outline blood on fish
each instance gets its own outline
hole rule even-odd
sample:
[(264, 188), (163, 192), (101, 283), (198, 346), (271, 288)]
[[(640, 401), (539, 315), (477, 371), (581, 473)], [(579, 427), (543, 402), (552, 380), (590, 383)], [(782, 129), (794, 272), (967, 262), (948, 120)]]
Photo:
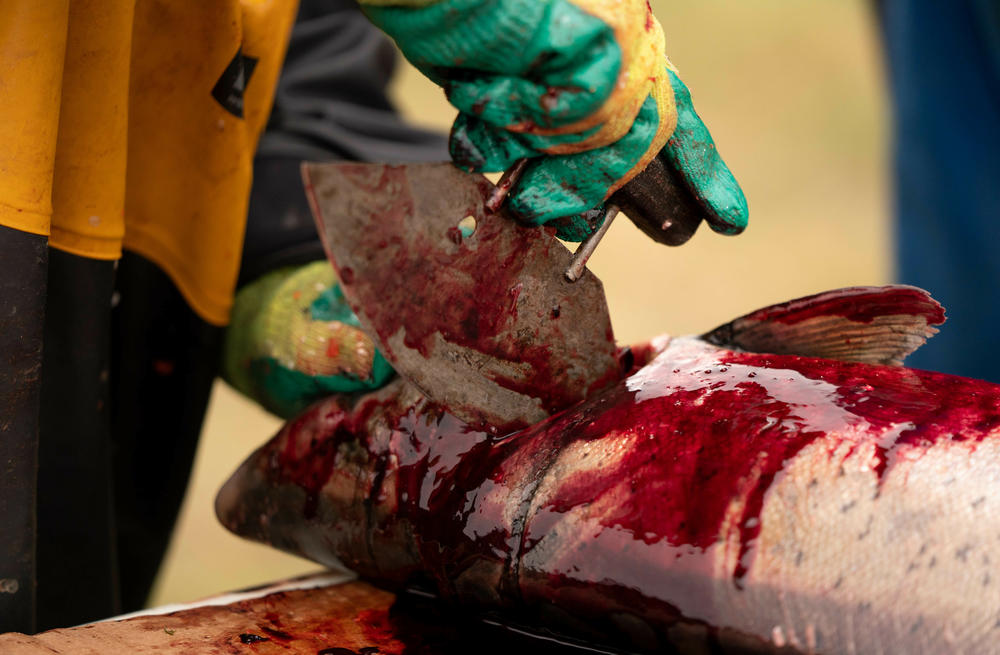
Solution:
[[(368, 397), (349, 409), (331, 401), (317, 405), (288, 426), (257, 458), (267, 464), (268, 484), (295, 486), (305, 492), (304, 521), (355, 521), (341, 511), (324, 514), (334, 475), (365, 481), (359, 488), (367, 508), (363, 555), (350, 545), (364, 575), (399, 583), (420, 572), (444, 595), (490, 606), (523, 606), (574, 613), (593, 628), (605, 617), (629, 613), (633, 631), (660, 633), (676, 623), (712, 626), (715, 609), (709, 593), (685, 581), (712, 576), (716, 550), (733, 541), (739, 546), (729, 577), (737, 588), (752, 570), (766, 496), (802, 449), (821, 442), (830, 459), (870, 452), (870, 468), (879, 485), (893, 469), (942, 441), (960, 442), (971, 450), (1000, 425), (1000, 393), (989, 383), (908, 369), (794, 356), (733, 352), (693, 340), (674, 340), (650, 362), (658, 349), (639, 346), (622, 355), (622, 379), (601, 393), (528, 429), (502, 438), (471, 427), (424, 401), (397, 401), (394, 395)], [(355, 452), (361, 471), (350, 469), (346, 453)], [(260, 510), (249, 507), (245, 513), (256, 522)], [(338, 541), (326, 543), (339, 556)]]

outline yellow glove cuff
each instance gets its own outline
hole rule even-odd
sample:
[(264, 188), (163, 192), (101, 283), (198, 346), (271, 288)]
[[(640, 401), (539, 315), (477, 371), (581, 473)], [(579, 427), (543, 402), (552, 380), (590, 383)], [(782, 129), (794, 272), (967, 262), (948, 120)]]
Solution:
[(661, 118), (660, 129), (651, 149), (656, 152), (666, 143), (676, 124), (672, 89), (664, 71), (665, 53), (665, 39), (662, 29), (645, 0), (571, 0), (574, 4), (612, 27), (622, 53), (622, 63), (615, 89), (599, 110), (579, 121), (562, 127), (546, 130), (534, 126), (521, 130), (516, 126), (509, 127), (510, 131), (530, 131), (542, 135), (552, 135), (580, 133), (599, 126), (598, 130), (586, 139), (572, 143), (555, 145), (545, 150), (549, 154), (571, 154), (606, 146), (619, 140), (631, 129), (636, 116), (647, 97), (652, 94), (656, 99)]

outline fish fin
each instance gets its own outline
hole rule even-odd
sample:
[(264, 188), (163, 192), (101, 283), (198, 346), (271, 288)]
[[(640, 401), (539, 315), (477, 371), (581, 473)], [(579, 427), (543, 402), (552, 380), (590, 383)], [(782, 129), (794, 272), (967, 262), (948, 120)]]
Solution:
[(753, 352), (807, 356), (883, 365), (901, 365), (904, 359), (938, 331), (934, 326), (941, 325), (945, 319), (944, 309), (925, 290), (905, 285), (843, 288), (797, 299), (758, 310), (717, 328), (700, 337), (713, 345)]

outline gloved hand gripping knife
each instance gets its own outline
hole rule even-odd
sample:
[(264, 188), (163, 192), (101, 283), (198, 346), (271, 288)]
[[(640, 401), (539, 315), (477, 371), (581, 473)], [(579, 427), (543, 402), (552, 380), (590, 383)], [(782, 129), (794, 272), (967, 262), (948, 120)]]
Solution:
[(664, 54), (664, 33), (645, 0), (361, 0), (366, 15), (394, 39), (410, 62), (442, 87), (460, 113), (452, 129), (450, 148), (455, 164), (470, 171), (499, 172), (527, 159), (510, 191), (507, 208), (523, 220), (537, 225), (556, 220), (560, 238), (582, 241), (597, 229), (607, 212), (590, 212), (621, 190), (613, 200), (652, 238), (674, 246), (687, 240), (703, 217), (717, 233), (736, 234), (745, 229), (748, 211), (742, 191), (716, 149), (707, 128), (694, 111), (689, 92)]

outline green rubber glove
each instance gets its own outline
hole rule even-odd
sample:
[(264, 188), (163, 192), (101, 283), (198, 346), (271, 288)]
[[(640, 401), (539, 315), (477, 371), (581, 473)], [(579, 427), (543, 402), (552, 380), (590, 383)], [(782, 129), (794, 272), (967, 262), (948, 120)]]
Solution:
[(226, 334), (223, 357), (223, 378), (235, 388), (282, 418), (291, 418), (315, 401), (335, 393), (362, 392), (379, 388), (393, 376), (393, 370), (359, 326), (358, 320), (342, 295), (332, 266), (325, 260), (300, 267), (281, 269), (268, 274), (241, 289), (236, 297), (231, 322)]
[[(531, 159), (507, 206), (524, 220), (538, 224), (576, 215), (596, 207), (638, 173), (661, 151), (679, 172), (718, 232), (734, 234), (746, 228), (748, 209), (741, 189), (719, 155), (708, 131), (693, 109), (690, 94), (665, 56), (662, 31), (645, 0), (361, 0), (365, 13), (395, 40), (412, 64), (444, 88), (451, 103), (461, 111), (452, 129), (451, 154), (457, 165), (470, 170), (498, 173), (524, 157)], [(585, 237), (591, 229), (579, 230), (582, 220), (571, 221), (560, 236)]]

